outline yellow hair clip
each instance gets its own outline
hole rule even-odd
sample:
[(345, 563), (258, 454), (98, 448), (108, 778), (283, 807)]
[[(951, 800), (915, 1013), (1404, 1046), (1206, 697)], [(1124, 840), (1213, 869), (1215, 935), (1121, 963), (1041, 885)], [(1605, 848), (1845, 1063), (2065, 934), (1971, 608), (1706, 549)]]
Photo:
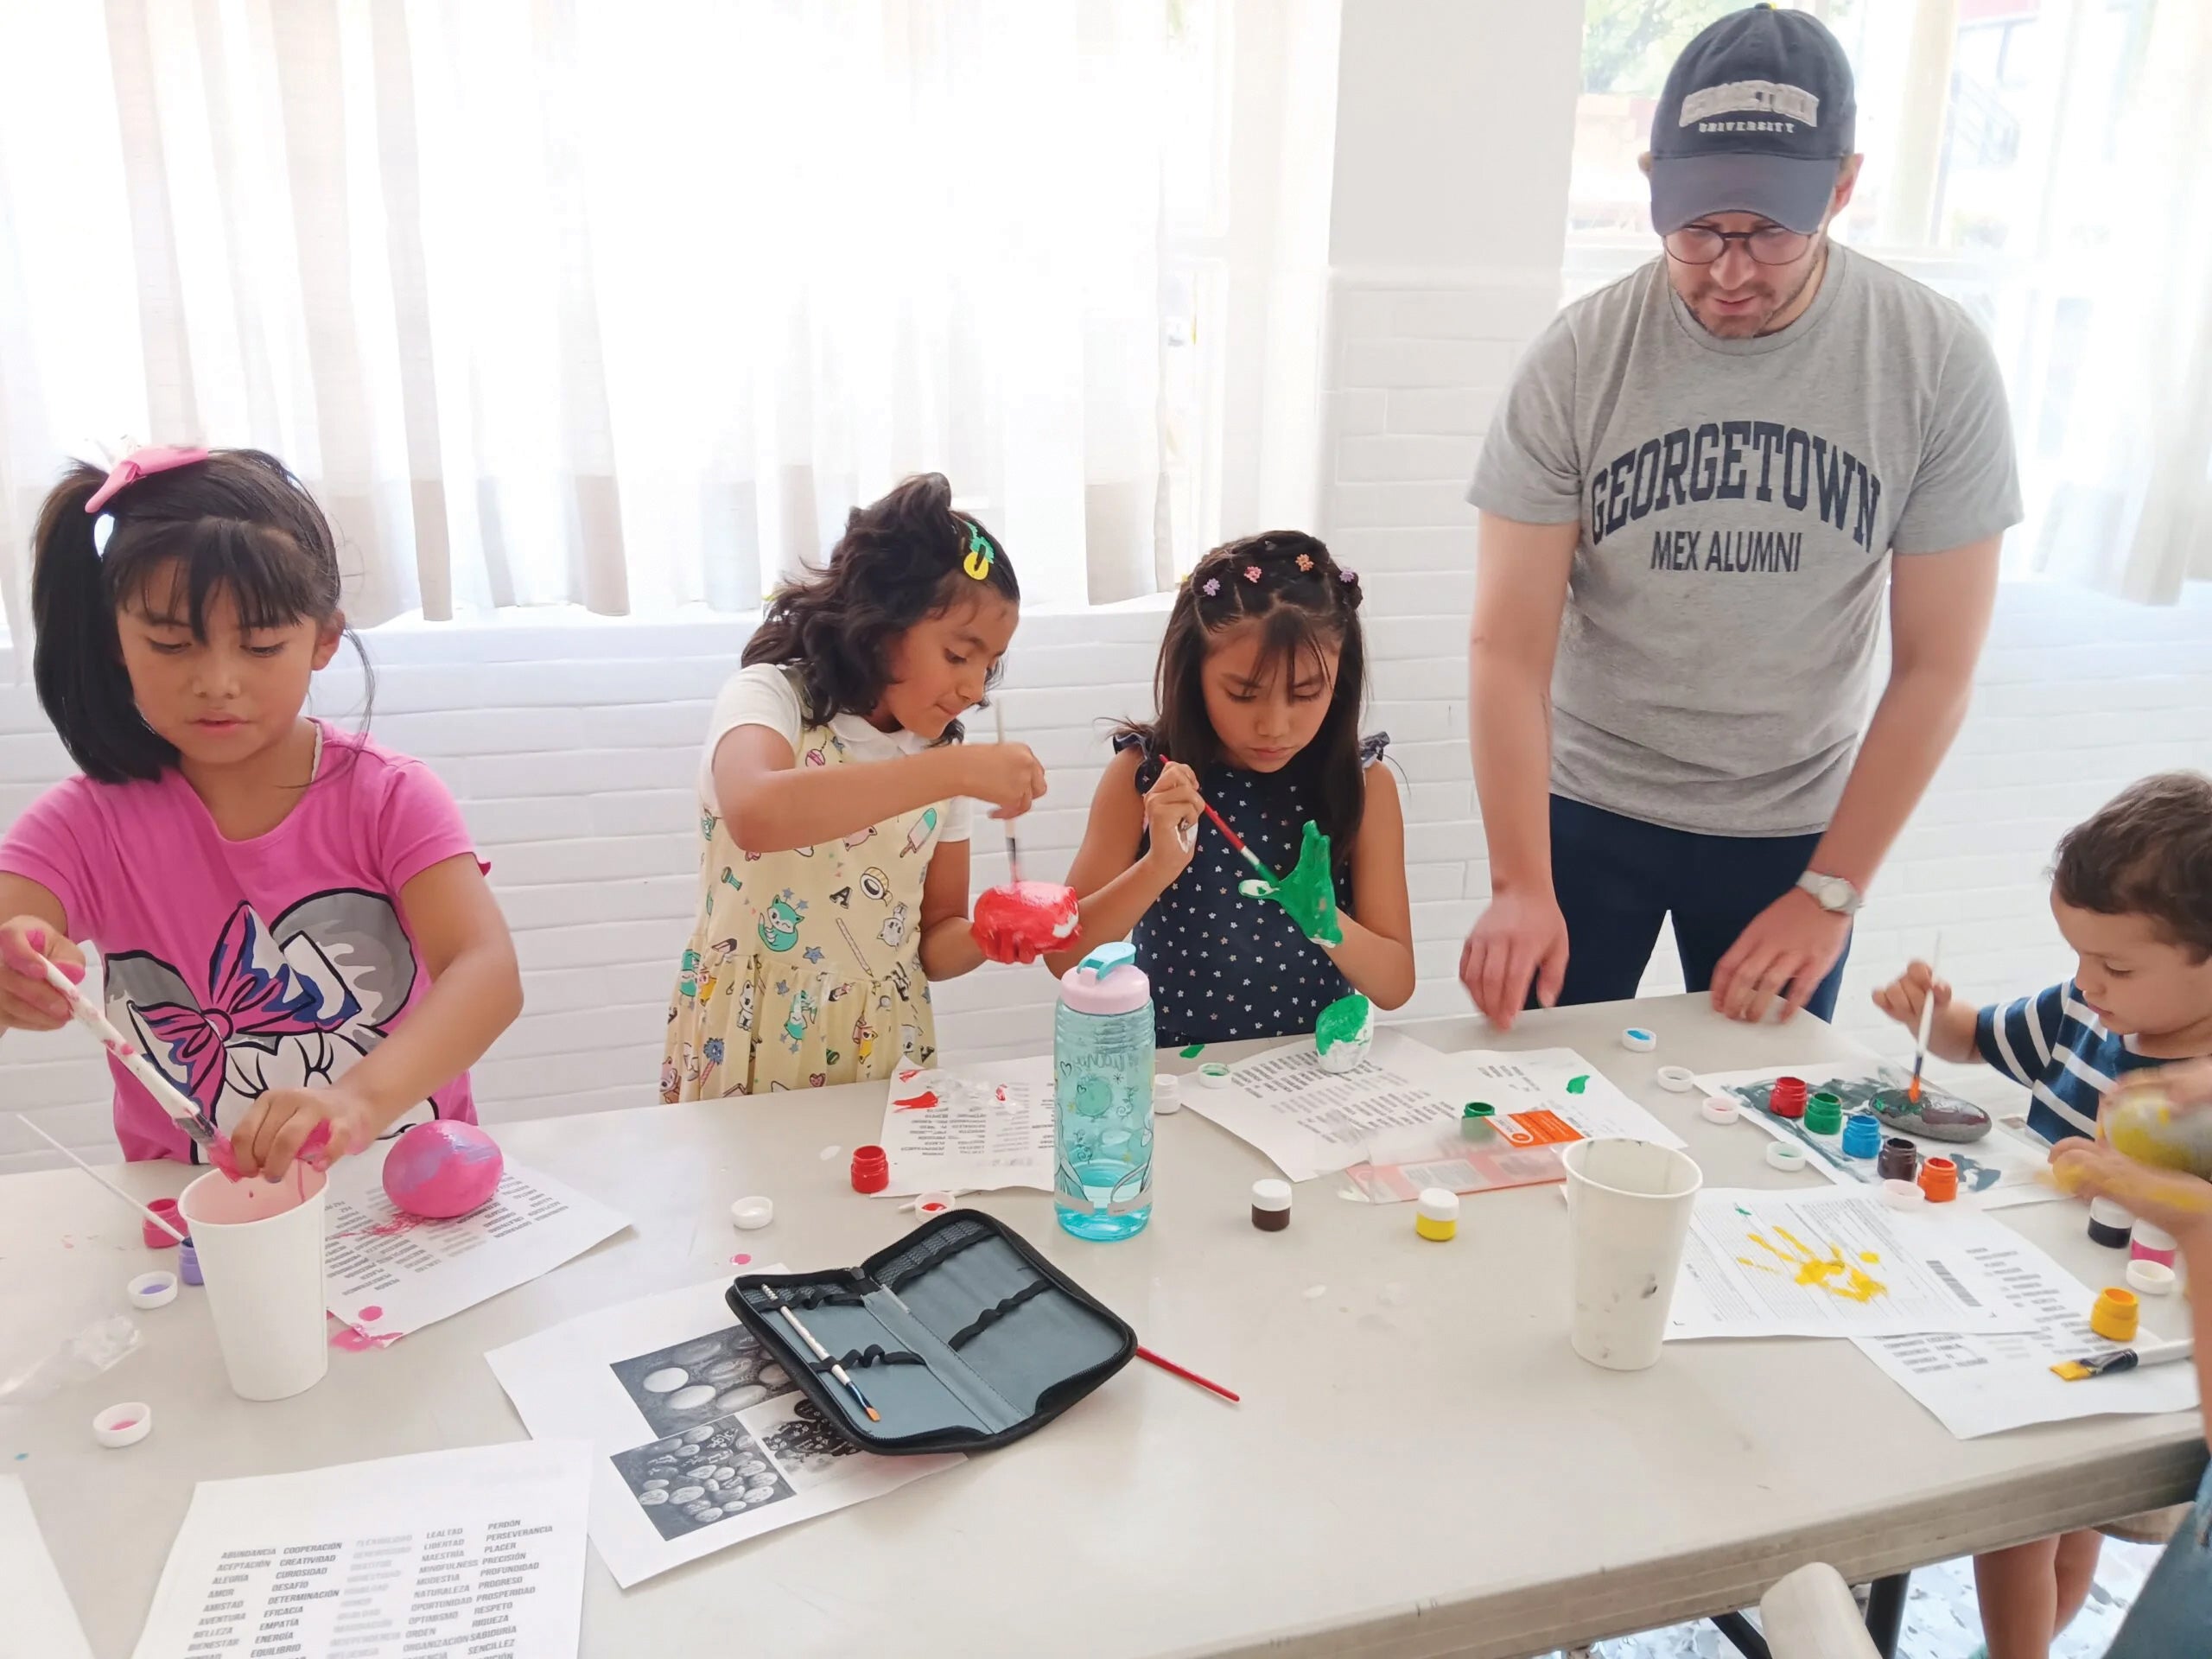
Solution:
[(967, 548), (962, 566), (965, 574), (974, 580), (983, 582), (989, 578), (996, 555), (995, 549), (974, 522), (965, 521), (968, 536)]

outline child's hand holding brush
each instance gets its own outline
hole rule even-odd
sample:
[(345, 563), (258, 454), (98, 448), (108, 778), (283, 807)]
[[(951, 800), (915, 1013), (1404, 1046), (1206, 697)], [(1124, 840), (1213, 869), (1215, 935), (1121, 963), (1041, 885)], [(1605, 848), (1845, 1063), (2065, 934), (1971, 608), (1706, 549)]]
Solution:
[(1926, 1015), (1928, 1021), (1927, 1052), (1952, 1063), (1970, 1063), (1977, 1058), (1975, 1041), (1978, 1011), (1972, 1006), (1955, 1001), (1950, 984), (1937, 978), (1929, 963), (1915, 959), (1896, 980), (1873, 992), (1873, 1003), (1889, 1017), (1917, 1033)]

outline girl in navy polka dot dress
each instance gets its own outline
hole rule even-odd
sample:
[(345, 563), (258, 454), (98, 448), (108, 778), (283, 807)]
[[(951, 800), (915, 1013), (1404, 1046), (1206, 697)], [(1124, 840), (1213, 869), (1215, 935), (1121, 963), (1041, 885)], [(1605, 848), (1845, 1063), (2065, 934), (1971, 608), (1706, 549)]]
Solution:
[[(1130, 936), (1154, 986), (1159, 1042), (1172, 1046), (1309, 1033), (1327, 1004), (1357, 989), (1385, 1010), (1403, 1005), (1415, 985), (1401, 801), (1389, 769), (1377, 765), (1386, 737), (1362, 740), (1357, 725), (1364, 693), (1359, 583), (1316, 537), (1281, 531), (1231, 542), (1203, 557), (1179, 593), (1163, 639), (1156, 678), (1157, 718), (1122, 728), (1067, 880), (1082, 896), (1081, 938), (1089, 944)], [(1277, 878), (1254, 897), (1239, 889), (1256, 874), (1204, 812), (1209, 804)], [(1046, 959), (1057, 975), (1079, 959), (1080, 951)]]

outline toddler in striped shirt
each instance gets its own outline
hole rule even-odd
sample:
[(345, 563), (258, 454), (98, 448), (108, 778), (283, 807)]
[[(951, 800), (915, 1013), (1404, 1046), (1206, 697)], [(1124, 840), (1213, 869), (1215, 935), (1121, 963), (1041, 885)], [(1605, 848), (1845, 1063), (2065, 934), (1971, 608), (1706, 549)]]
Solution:
[(1915, 961), (1873, 1000), (1891, 1018), (1916, 1031), (1923, 1001), (1931, 992), (1936, 1001), (1929, 1044), (1931, 1053), (1954, 1062), (1985, 1061), (2030, 1090), (2029, 1126), (2052, 1142), (2069, 1135), (2095, 1136), (2101, 1099), (2126, 1072), (2212, 1053), (2212, 779), (2178, 771), (2140, 779), (2060, 840), (2050, 901), (2060, 931), (2079, 957), (2073, 977), (2031, 995), (1978, 1009), (1955, 1003), (1924, 962)]

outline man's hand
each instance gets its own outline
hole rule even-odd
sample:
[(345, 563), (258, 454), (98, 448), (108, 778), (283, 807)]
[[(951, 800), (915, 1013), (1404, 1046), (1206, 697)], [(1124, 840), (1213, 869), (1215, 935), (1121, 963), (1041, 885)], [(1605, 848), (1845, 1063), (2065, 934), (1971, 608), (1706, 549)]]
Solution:
[(1807, 892), (1793, 887), (1758, 915), (1718, 963), (1710, 991), (1713, 1007), (1731, 1019), (1756, 1023), (1762, 1020), (1776, 996), (1785, 998), (1781, 1017), (1786, 1020), (1803, 1007), (1844, 951), (1851, 931), (1850, 918), (1824, 910)]
[(1527, 1004), (1532, 978), (1540, 1004), (1553, 1007), (1561, 989), (1570, 950), (1567, 925), (1554, 893), (1548, 887), (1540, 893), (1510, 891), (1496, 894), (1472, 929), (1463, 949), (1459, 977), (1481, 1013), (1498, 1029), (1507, 1029)]

